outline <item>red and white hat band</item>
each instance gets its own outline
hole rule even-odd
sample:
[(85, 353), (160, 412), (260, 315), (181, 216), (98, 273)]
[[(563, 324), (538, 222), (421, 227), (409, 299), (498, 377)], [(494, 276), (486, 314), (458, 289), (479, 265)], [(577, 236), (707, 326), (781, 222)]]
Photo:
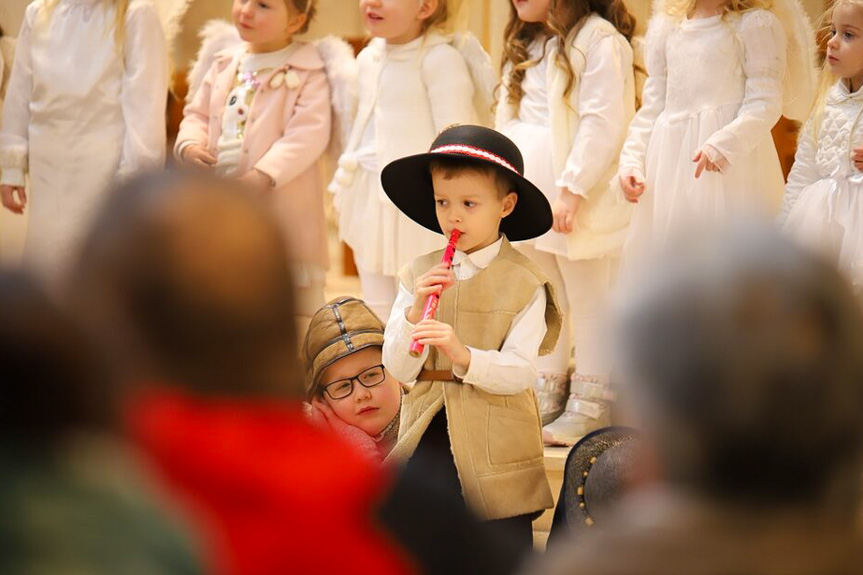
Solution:
[(466, 145), (453, 144), (451, 145), (445, 145), (431, 150), (431, 153), (452, 153), (465, 155), (491, 161), (516, 173), (521, 175), (519, 171), (511, 164), (503, 158), (486, 150)]

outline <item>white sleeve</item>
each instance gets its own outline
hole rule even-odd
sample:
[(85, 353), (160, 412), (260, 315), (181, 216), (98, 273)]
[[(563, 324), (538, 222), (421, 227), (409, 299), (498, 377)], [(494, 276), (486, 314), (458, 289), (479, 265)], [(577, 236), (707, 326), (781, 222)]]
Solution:
[(457, 49), (447, 43), (431, 48), (423, 59), (421, 73), (429, 98), (435, 128), (438, 133), (452, 124), (467, 124), (475, 122), (475, 114), (473, 105), (474, 85), (469, 69), (464, 59)]
[(589, 191), (597, 186), (609, 167), (617, 161), (619, 156), (619, 144), (627, 128), (627, 104), (625, 100), (626, 77), (632, 75), (632, 51), (619, 37), (608, 35), (599, 40), (589, 51), (585, 69), (579, 81), (577, 109), (581, 118), (566, 165), (556, 184), (576, 194), (587, 197)]
[(667, 84), (666, 44), (672, 24), (668, 17), (662, 14), (657, 14), (651, 19), (645, 42), (645, 64), (648, 76), (643, 88), (640, 108), (630, 124), (626, 141), (621, 152), (619, 174), (623, 175), (636, 174), (643, 179), (646, 153), (649, 140), (656, 120), (665, 108)]
[(783, 225), (800, 196), (802, 190), (816, 181), (820, 178), (815, 156), (816, 152), (816, 143), (814, 139), (813, 124), (811, 116), (801, 129), (798, 136), (797, 148), (793, 165), (789, 174), (779, 213), (776, 220), (779, 225)]
[(143, 169), (158, 168), (164, 166), (166, 140), (165, 115), (169, 72), (166, 39), (155, 8), (148, 1), (131, 4), (127, 22), (125, 44), (125, 70), (123, 79), (121, 99), (125, 131), (119, 171), (121, 177)]
[(384, 341), (382, 356), (385, 368), (401, 383), (410, 383), (416, 380), (429, 354), (428, 345), (424, 348), (420, 357), (416, 358), (411, 357), (409, 352), (412, 341), (411, 335), (415, 325), (409, 322), (406, 317), (406, 311), (413, 305), (414, 295), (403, 285), (401, 285), (385, 328)]
[(782, 81), (786, 66), (786, 37), (780, 21), (770, 11), (756, 10), (742, 15), (738, 31), (738, 37), (743, 49), (743, 70), (746, 77), (743, 101), (735, 119), (730, 123), (710, 136), (705, 143), (713, 147), (733, 165), (766, 139), (771, 137), (771, 130), (781, 116), (782, 104)]
[(546, 298), (545, 288), (540, 286), (527, 306), (514, 319), (503, 345), (500, 350), (479, 350), (468, 346), (471, 357), (467, 371), (461, 374), (456, 368), (452, 372), (466, 384), (470, 384), (490, 393), (500, 395), (511, 395), (519, 393), (531, 387), (535, 382), (537, 375), (536, 365), (540, 346), (547, 330), (545, 322)]
[(0, 169), (2, 173), (0, 184), (24, 187), (28, 161), (28, 132), (30, 120), (30, 104), (32, 92), (32, 71), (30, 37), (34, 21), (38, 16), (38, 3), (28, 5), (21, 27), (3, 109), (2, 126), (0, 133)]

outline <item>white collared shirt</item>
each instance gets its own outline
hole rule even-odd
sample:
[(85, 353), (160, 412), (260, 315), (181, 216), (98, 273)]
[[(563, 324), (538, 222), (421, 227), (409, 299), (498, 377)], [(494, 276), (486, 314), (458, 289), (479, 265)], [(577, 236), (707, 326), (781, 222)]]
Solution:
[[(471, 384), (490, 393), (501, 395), (517, 394), (531, 387), (537, 376), (536, 364), (540, 345), (546, 333), (545, 314), (546, 296), (544, 287), (540, 286), (527, 306), (515, 316), (510, 329), (500, 350), (481, 350), (469, 346), (470, 362), (466, 372), (462, 372), (454, 366), (453, 373), (466, 384)], [(406, 314), (414, 302), (413, 288), (402, 284), (386, 326), (383, 350), (383, 362), (388, 371), (402, 383), (414, 383), (428, 356), (427, 346), (419, 358), (410, 357), (409, 350), (415, 325), (407, 321)], [(469, 279), (488, 266), (499, 253), (502, 244), (500, 240), (470, 255), (458, 250), (454, 255), (452, 269), (457, 282)]]

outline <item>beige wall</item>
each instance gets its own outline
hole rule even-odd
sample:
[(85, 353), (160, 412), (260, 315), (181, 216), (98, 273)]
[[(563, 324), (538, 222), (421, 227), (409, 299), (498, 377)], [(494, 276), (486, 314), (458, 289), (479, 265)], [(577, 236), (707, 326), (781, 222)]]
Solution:
[(12, 36), (17, 36), (26, 6), (32, 0), (0, 0), (0, 25), (3, 29), (5, 34)]
[[(509, 12), (509, 0), (466, 0), (469, 4), (470, 28), (490, 51), (496, 63), (499, 57), (503, 31)], [(316, 36), (331, 34), (348, 37), (358, 37), (364, 34), (359, 12), (357, 0), (320, 0), (319, 14), (309, 35)], [(175, 53), (177, 65), (182, 67), (197, 51), (198, 42), (196, 32), (204, 22), (212, 18), (229, 17), (231, 0), (196, 0), (192, 5), (183, 22), (184, 29), (177, 40)], [(9, 35), (17, 35), (24, 9), (31, 0), (0, 0), (0, 24)], [(640, 32), (649, 17), (649, 0), (628, 0), (630, 8), (638, 18)], [(820, 18), (826, 0), (801, 0), (814, 23)]]

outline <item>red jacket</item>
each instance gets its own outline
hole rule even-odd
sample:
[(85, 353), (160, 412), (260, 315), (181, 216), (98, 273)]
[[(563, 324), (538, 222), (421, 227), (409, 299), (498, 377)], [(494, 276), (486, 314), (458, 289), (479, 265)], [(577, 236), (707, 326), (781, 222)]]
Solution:
[(282, 402), (255, 403), (197, 397), (173, 392), (154, 392), (136, 398), (127, 409), (127, 423), (132, 438), (200, 528), (217, 573), (228, 575), (261, 575), (295, 573), (403, 574), (413, 572), (406, 557), (374, 524), (375, 509), (390, 481), (383, 469), (355, 454), (347, 444), (308, 423), (297, 404)]

